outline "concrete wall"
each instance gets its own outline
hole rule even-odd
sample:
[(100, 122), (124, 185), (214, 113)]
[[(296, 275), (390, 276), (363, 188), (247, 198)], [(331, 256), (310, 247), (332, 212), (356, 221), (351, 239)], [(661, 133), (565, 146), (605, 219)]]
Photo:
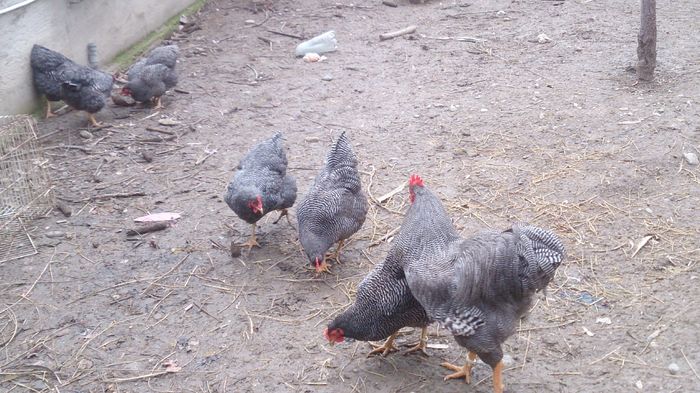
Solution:
[[(36, 0), (27, 5), (0, 15), (0, 115), (5, 115), (30, 112), (38, 108), (39, 101), (32, 84), (29, 58), (32, 45), (36, 43), (57, 51), (79, 63), (87, 64), (86, 48), (87, 42), (96, 42), (98, 50), (100, 63), (104, 64), (124, 49), (128, 48), (194, 2), (194, 0)], [(10, 6), (24, 2), (24, 0), (0, 0), (0, 12)]]

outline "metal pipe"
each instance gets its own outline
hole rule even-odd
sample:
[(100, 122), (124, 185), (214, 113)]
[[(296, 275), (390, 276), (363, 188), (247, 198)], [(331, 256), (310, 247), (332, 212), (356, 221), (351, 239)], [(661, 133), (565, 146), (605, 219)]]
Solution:
[(37, 0), (26, 0), (8, 7), (4, 9), (0, 10), (0, 15), (2, 15), (23, 7), (28, 5), (36, 1)]

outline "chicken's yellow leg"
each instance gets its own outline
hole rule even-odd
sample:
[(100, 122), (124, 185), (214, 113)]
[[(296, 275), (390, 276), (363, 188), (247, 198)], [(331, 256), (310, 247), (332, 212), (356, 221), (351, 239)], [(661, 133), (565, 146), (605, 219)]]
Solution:
[(343, 239), (339, 241), (335, 251), (331, 254), (328, 255), (327, 258), (332, 259), (336, 261), (336, 263), (340, 264), (341, 262), (339, 258), (340, 254), (340, 252), (344, 244), (344, 239)]
[(503, 363), (504, 362), (500, 361), (499, 362), (493, 369), (493, 375), (494, 393), (503, 393), (504, 385), (502, 379)]
[(426, 351), (427, 345), (427, 326), (424, 326), (421, 331), (419, 342), (410, 348), (405, 352), (405, 354), (414, 353), (412, 352), (420, 351), (427, 356), (429, 356)]
[(471, 381), (471, 371), (473, 364), (477, 357), (476, 353), (469, 351), (467, 354), (467, 360), (463, 367), (456, 366), (446, 362), (442, 363), (441, 366), (447, 368), (451, 370), (456, 371), (456, 373), (450, 374), (444, 377), (444, 380), (455, 379), (465, 377), (465, 382), (469, 384)]
[(47, 98), (46, 107), (46, 112), (45, 117), (48, 118), (56, 116), (52, 111), (51, 108), (51, 103)]
[(293, 227), (293, 225), (290, 220), (288, 210), (286, 209), (282, 209), (280, 212), (280, 216), (272, 223), (276, 225), (283, 216), (286, 216), (286, 219), (289, 224), (289, 225)]
[(257, 241), (255, 232), (256, 230), (256, 223), (252, 223), (252, 233), (251, 235), (245, 243), (243, 243), (243, 246), (245, 246), (249, 248), (249, 252), (255, 246), (260, 247), (259, 243)]
[(95, 127), (99, 127), (103, 125), (97, 121), (92, 113), (89, 113), (88, 116), (89, 124)]
[(375, 354), (379, 354), (384, 357), (388, 355), (391, 351), (396, 351), (397, 349), (393, 344), (394, 341), (398, 333), (398, 331), (390, 336), (382, 345), (377, 345), (370, 343), (375, 349), (374, 349), (368, 353), (368, 357)]
[(160, 95), (159, 97), (155, 97), (154, 102), (155, 100), (155, 104), (154, 109), (163, 109), (165, 108), (162, 104)]

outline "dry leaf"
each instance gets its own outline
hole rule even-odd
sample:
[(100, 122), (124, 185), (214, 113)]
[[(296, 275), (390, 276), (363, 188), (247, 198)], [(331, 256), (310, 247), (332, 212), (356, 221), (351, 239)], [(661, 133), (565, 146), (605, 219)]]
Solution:
[(652, 234), (648, 234), (643, 237), (637, 244), (634, 249), (633, 254), (632, 252), (631, 257), (634, 257), (651, 239), (658, 241), (659, 239), (658, 235)]
[(379, 197), (376, 202), (382, 203), (403, 190), (407, 184), (408, 183), (404, 181), (398, 186), (394, 189), (388, 193)]

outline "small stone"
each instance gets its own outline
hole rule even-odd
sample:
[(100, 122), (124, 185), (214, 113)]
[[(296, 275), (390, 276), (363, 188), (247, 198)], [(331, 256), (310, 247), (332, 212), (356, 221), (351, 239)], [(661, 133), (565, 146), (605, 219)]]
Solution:
[(542, 33), (537, 36), (537, 42), (541, 44), (547, 43), (551, 41), (551, 40), (546, 34)]
[(81, 130), (79, 133), (80, 137), (84, 138), (85, 139), (89, 139), (93, 138), (93, 134), (86, 130)]
[(235, 258), (241, 256), (241, 247), (232, 241), (230, 245), (230, 253), (233, 258)]
[(635, 386), (638, 388), (636, 389), (642, 390), (643, 388), (643, 384), (641, 380), (638, 380), (635, 384)]
[(321, 140), (317, 137), (313, 137), (307, 137), (305, 138), (305, 142), (310, 143), (316, 143), (320, 141)]
[(60, 238), (65, 236), (65, 233), (61, 231), (49, 231), (45, 233), (45, 236), (48, 238)]
[(609, 325), (612, 323), (610, 318), (608, 317), (600, 317), (596, 319), (596, 323), (605, 324)]
[(144, 160), (149, 163), (153, 161), (153, 154), (147, 151), (142, 151), (141, 154)]
[(323, 75), (321, 79), (324, 81), (331, 81), (333, 80), (333, 76), (329, 74), (325, 74), (327, 75)]
[(670, 374), (674, 375), (678, 374), (678, 373), (680, 370), (679, 366), (675, 363), (671, 363), (668, 365), (668, 369), (670, 373)]
[(684, 157), (688, 163), (689, 164), (694, 166), (699, 164), (698, 156), (694, 153), (683, 153)]
[(244, 23), (246, 24), (250, 24), (251, 25), (256, 23), (255, 20), (251, 19), (248, 19), (247, 21), (246, 19)]

